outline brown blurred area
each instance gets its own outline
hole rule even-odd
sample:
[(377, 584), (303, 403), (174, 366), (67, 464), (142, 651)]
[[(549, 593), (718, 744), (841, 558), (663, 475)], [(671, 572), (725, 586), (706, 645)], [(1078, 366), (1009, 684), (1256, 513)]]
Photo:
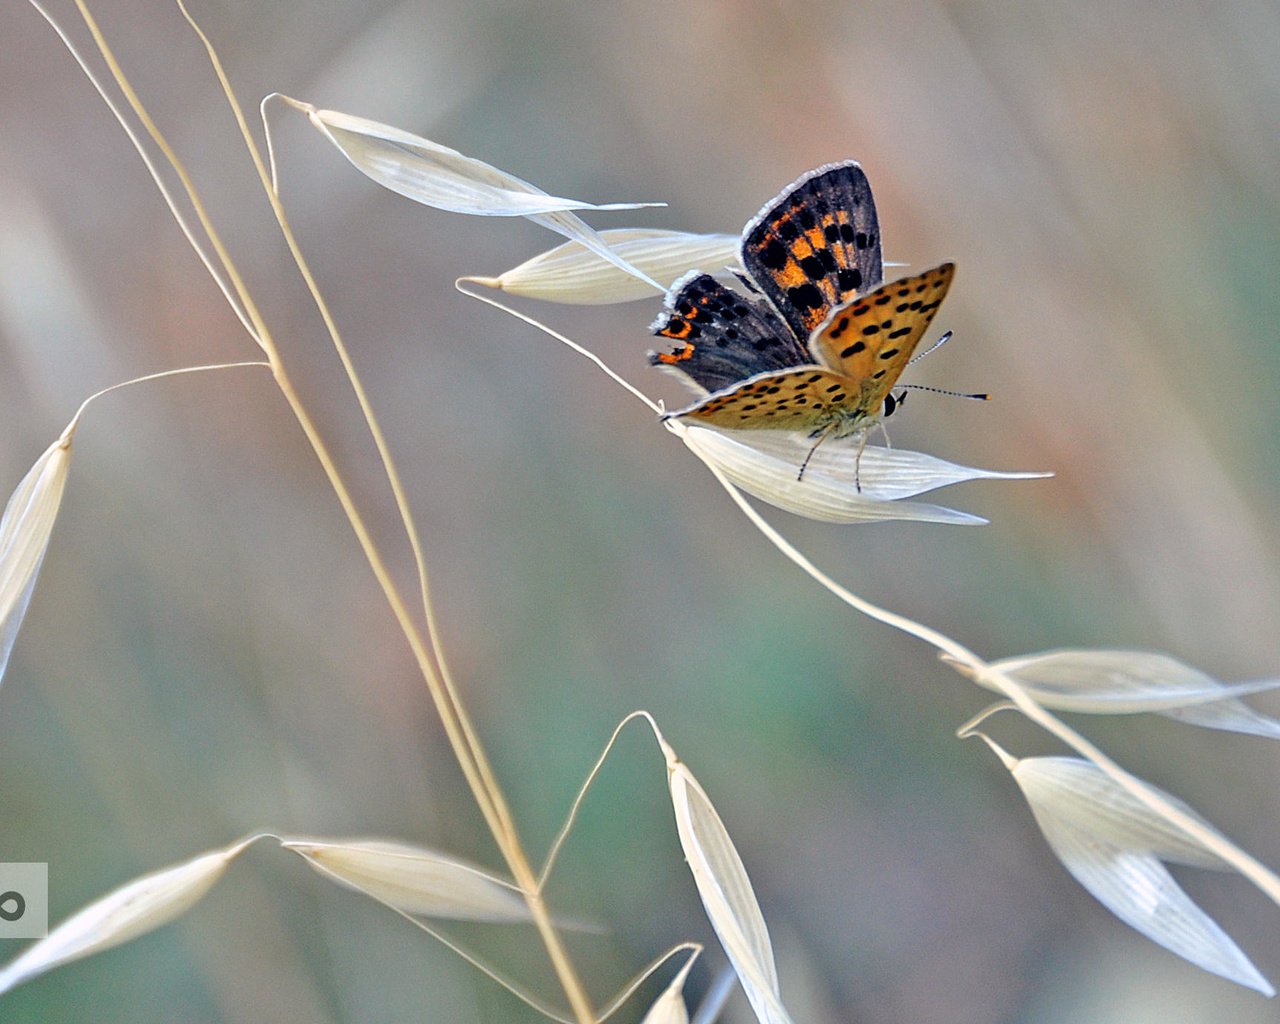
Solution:
[[(1070, 645), (1165, 650), (1229, 682), (1280, 672), (1280, 402), (1280, 11), (1273, 2), (779, 3), (193, 2), (248, 109), (274, 91), (421, 133), (561, 194), (597, 202), (666, 200), (667, 209), (594, 215), (592, 224), (734, 232), (786, 183), (821, 162), (858, 158), (876, 190), (887, 258), (923, 267), (954, 258), (959, 274), (936, 323), (956, 340), (908, 373), (911, 382), (994, 394), (986, 406), (919, 393), (892, 423), (894, 443), (976, 466), (1054, 471), (1049, 481), (967, 484), (939, 500), (991, 518), (983, 529), (897, 524), (837, 528), (770, 514), (801, 549), (861, 595), (919, 619), (993, 658)], [(983, 747), (952, 732), (989, 700), (922, 646), (848, 611), (767, 546), (691, 456), (600, 372), (547, 337), (452, 290), (459, 274), (496, 274), (559, 240), (522, 220), (461, 218), (410, 204), (357, 174), (298, 114), (271, 106), (284, 203), (388, 431), (424, 536), (447, 652), (535, 857), (544, 851), (614, 723), (644, 706), (714, 799), (744, 858), (779, 949), (783, 994), (798, 1021), (1179, 1023), (1273, 1018), (1266, 1000), (1184, 965), (1111, 918), (1053, 862), (1008, 776)], [(300, 432), (263, 371), (239, 370), (134, 388), (93, 405), (77, 438), (66, 502), (0, 697), (0, 859), (49, 861), (54, 921), (120, 881), (254, 831), (402, 837), (499, 867), (392, 617)], [(7, 493), (91, 391), (140, 373), (256, 355), (180, 235), (126, 138), (42, 18), (18, 2), (0, 12), (0, 486)], [(177, 926), (37, 980), (0, 1003), (5, 1021), (519, 1021), (539, 1019), (431, 940), (264, 843)], [(120, 61), (192, 173), (406, 589), (412, 565), (372, 448), (195, 38), (169, 3), (117, 0), (92, 5)], [(713, 940), (682, 862), (653, 742), (626, 733), (566, 850), (550, 895), (562, 913), (609, 929), (570, 940), (599, 1003), (670, 944)], [(1267, 862), (1280, 864), (1274, 744), (1141, 718), (1077, 723), (1131, 769), (1185, 799)], [(634, 383), (671, 402), (684, 394), (644, 362), (657, 299), (609, 308), (522, 307), (594, 350)], [(1188, 887), (1274, 981), (1280, 978), (1280, 912), (1238, 878), (1184, 872)], [(463, 940), (535, 990), (555, 991), (532, 930), (457, 928)], [(1007, 715), (989, 727), (1017, 755), (1062, 751)], [(71, 3), (53, 5), (78, 45), (92, 50)]]

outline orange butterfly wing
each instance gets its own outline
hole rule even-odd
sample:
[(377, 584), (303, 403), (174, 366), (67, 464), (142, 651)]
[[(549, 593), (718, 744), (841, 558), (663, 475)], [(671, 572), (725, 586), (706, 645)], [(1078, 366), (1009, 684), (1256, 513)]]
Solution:
[(714, 393), (693, 406), (669, 415), (728, 429), (774, 429), (811, 431), (826, 428), (858, 394), (858, 383), (821, 367), (811, 366), (759, 374), (736, 385)]
[(867, 415), (877, 412), (892, 387), (902, 373), (945, 296), (954, 276), (954, 263), (946, 263), (922, 273), (887, 284), (834, 311), (825, 323), (815, 330), (809, 342), (811, 353), (818, 363), (856, 383), (861, 389), (860, 409)]

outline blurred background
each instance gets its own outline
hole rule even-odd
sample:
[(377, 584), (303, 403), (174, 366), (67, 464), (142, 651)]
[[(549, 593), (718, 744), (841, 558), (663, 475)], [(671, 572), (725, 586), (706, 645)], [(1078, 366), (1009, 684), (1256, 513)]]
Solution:
[[(593, 216), (593, 224), (735, 232), (790, 180), (824, 161), (858, 158), (875, 187), (887, 257), (922, 268), (951, 257), (960, 270), (936, 324), (956, 340), (908, 374), (913, 382), (994, 394), (988, 405), (919, 394), (893, 422), (894, 443), (976, 466), (1053, 470), (1050, 481), (967, 483), (939, 499), (992, 519), (982, 529), (906, 524), (835, 528), (772, 512), (771, 520), (840, 582), (996, 658), (1068, 645), (1156, 648), (1231, 682), (1280, 672), (1280, 446), (1280, 174), (1280, 12), (1273, 3), (954, 2), (709, 4), (193, 0), (247, 107), (273, 91), (416, 131), (564, 195), (593, 201), (666, 200), (667, 209)], [(844, 608), (769, 547), (686, 450), (594, 367), (529, 327), (453, 292), (455, 276), (498, 273), (559, 241), (527, 222), (459, 217), (416, 206), (359, 176), (299, 115), (274, 108), (284, 202), (387, 428), (424, 536), (447, 651), (535, 858), (541, 857), (614, 723), (646, 707), (715, 801), (748, 866), (779, 951), (784, 997), (799, 1022), (1272, 1021), (1275, 1007), (1150, 945), (1095, 904), (1050, 856), (1010, 778), (984, 747), (952, 732), (990, 699), (913, 641)], [(398, 632), (314, 459), (266, 374), (242, 370), (164, 382), (96, 402), (78, 434), (66, 502), (0, 697), (0, 860), (49, 862), (53, 921), (124, 880), (254, 831), (401, 837), (500, 867)], [(6, 495), (92, 390), (141, 373), (256, 355), (165, 211), (132, 148), (46, 23), (20, 2), (0, 10), (0, 483)], [(536, 1015), (403, 922), (263, 844), (178, 925), (39, 979), (4, 999), (8, 1021), (527, 1021)], [(96, 7), (116, 55), (194, 176), (405, 586), (411, 566), (379, 468), (322, 330), (280, 241), (202, 50), (171, 4), (117, 0)], [(712, 938), (680, 854), (655, 744), (638, 728), (623, 736), (562, 858), (550, 895), (562, 913), (609, 929), (570, 940), (599, 1003), (672, 943)], [(1183, 798), (1272, 866), (1280, 863), (1275, 744), (1141, 718), (1077, 723), (1127, 766)], [(585, 344), (655, 397), (683, 401), (680, 385), (645, 365), (658, 298), (617, 307), (523, 307)], [(1280, 911), (1238, 877), (1179, 874), (1272, 981), (1280, 981)], [(555, 992), (532, 930), (456, 928), (455, 932), (532, 989)], [(1063, 751), (1007, 715), (990, 728), (1016, 755)], [(724, 959), (714, 944), (689, 985), (695, 998)], [(88, 46), (70, 2), (56, 3), (58, 17)]]

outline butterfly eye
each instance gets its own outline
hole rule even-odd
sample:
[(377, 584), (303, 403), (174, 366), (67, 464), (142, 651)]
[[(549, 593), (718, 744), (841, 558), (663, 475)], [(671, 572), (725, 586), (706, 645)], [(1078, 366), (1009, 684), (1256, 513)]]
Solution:
[(905, 391), (896, 397), (892, 394), (886, 394), (884, 402), (884, 417), (887, 418), (893, 415), (896, 410), (904, 405), (907, 395)]

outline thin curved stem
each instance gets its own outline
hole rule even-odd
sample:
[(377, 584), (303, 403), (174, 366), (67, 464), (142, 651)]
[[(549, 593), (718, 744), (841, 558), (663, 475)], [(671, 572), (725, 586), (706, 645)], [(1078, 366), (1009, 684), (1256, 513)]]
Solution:
[[(511, 815), (450, 679), (446, 682), (427, 591), (424, 565), (411, 518), (404, 521), (415, 549), (433, 649), (429, 651), (318, 429), (291, 383), (271, 334), (203, 206), (189, 174), (140, 101), (83, 0), (76, 0), (76, 6), (125, 99), (180, 181), (247, 321), (249, 332), (266, 354), (277, 384), (313, 450), (402, 631), (436, 705), (455, 756), (489, 828), (522, 893), (578, 1022), (589, 1024), (594, 1020), (588, 999), (536, 885), (536, 878), (518, 838)], [(179, 0), (178, 6), (203, 42), (237, 120), (272, 207), (282, 219), (283, 213), (240, 106), (211, 44)], [(375, 419), (371, 424), (404, 516), (407, 509), (399, 482)], [(318, 293), (304, 263), (299, 263), (310, 286)], [(293, 249), (292, 235), (283, 221), (281, 225)], [(332, 331), (332, 320), (322, 303), (322, 311)], [(366, 407), (358, 380), (352, 380)]]
[(455, 288), (463, 294), (501, 310), (514, 317), (542, 331), (593, 363), (621, 387), (656, 413), (661, 414), (664, 410), (662, 406), (651, 399), (640, 390), (611, 368), (598, 355), (532, 317), (517, 310), (485, 294), (468, 289), (464, 285), (476, 279), (465, 277), (455, 280)]
[(230, 107), (284, 239), (321, 317), (364, 417), (385, 472), (413, 554), (433, 659), (461, 734), (469, 748), (474, 768), (485, 782), (476, 798), (485, 804), (484, 814), (501, 822), (505, 829), (514, 829), (509, 812), (501, 799), (492, 799), (498, 785), (458, 695), (440, 641), (430, 593), (423, 549), (402, 482), (383, 431), (328, 305), (322, 294), (288, 221), (277, 189), (274, 158), (268, 168), (257, 147), (240, 104), (213, 45), (181, 0), (176, 0), (179, 9), (203, 45)]
[[(213, 46), (180, 0), (176, 0), (184, 16), (202, 41), (228, 100), (281, 231), (321, 315), (373, 436), (414, 554), (433, 662), (427, 661), (423, 644), (376, 548), (370, 542), (365, 550), (413, 650), (455, 754), (498, 847), (525, 896), (537, 928), (576, 1017), (585, 1024), (595, 1019), (589, 1001), (537, 886), (534, 872), (522, 845), (511, 812), (456, 688), (444, 657), (430, 595), (425, 560), (409, 505), (384, 435), (328, 307), (291, 230), (271, 174), (261, 156), (240, 105)], [(331, 486), (346, 493), (336, 471), (330, 475)], [(301, 403), (293, 395), (289, 402), (302, 420)], [(352, 504), (348, 519), (359, 519)]]
[[(241, 305), (231, 302), (233, 309), (243, 308), (244, 315), (249, 321), (248, 334), (266, 351), (267, 341), (265, 324), (255, 305), (251, 300), (244, 282), (233, 264), (196, 192), (193, 182), (180, 160), (156, 125), (129, 82), (84, 0), (75, 0), (76, 5), (117, 86), (151, 138), (177, 176), (227, 278), (228, 284)], [(198, 253), (202, 251), (189, 232), (188, 236)], [(135, 138), (135, 144), (146, 162), (145, 154)], [(275, 368), (276, 361), (271, 352), (267, 352)], [(214, 280), (221, 280), (215, 273)]]
[(539, 892), (543, 891), (554, 866), (557, 857), (575, 822), (582, 803), (590, 787), (594, 782), (623, 729), (632, 721), (643, 716), (653, 725), (652, 717), (643, 711), (634, 711), (626, 716), (615, 728), (610, 738), (587, 776), (574, 800), (563, 824), (552, 843), (537, 882), (537, 888)]
[(691, 955), (681, 970), (686, 971), (702, 952), (704, 947), (699, 943), (690, 941), (678, 944), (653, 960), (602, 1007), (599, 1017), (601, 1024), (608, 1019), (624, 1005), (626, 1001), (645, 980), (674, 956), (683, 951), (689, 951)]
[(28, 0), (55, 32), (110, 111), (137, 151), (175, 221), (247, 333), (256, 340), (255, 330), (233, 291), (199, 241), (147, 150), (114, 99), (107, 91), (62, 27), (43, 6), (40, 0)]
[(108, 386), (92, 394), (81, 403), (64, 433), (74, 433), (87, 407), (96, 400), (112, 392), (135, 385), (165, 378), (196, 373), (229, 369), (254, 367), (270, 369), (270, 364), (263, 361), (237, 361), (227, 363), (202, 365), (177, 368), (153, 373), (134, 378)]

